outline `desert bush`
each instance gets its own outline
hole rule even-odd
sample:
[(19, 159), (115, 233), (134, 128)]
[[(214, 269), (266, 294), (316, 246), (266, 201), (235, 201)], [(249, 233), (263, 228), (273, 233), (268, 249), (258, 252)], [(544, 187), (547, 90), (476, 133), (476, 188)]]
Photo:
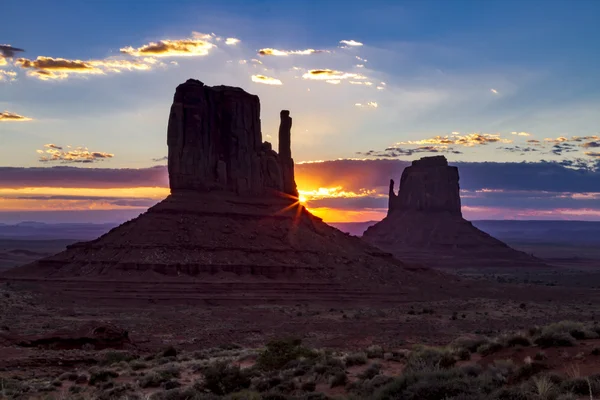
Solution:
[(394, 400), (398, 399), (407, 400), (436, 400), (450, 398), (461, 395), (464, 396), (477, 394), (476, 387), (472, 378), (468, 378), (457, 369), (445, 370), (412, 373), (408, 373), (397, 379), (385, 386), (372, 397), (378, 400)]
[(173, 346), (168, 346), (168, 347), (164, 349), (161, 353), (161, 356), (164, 357), (177, 357), (178, 352), (177, 351)]
[(565, 394), (561, 394), (555, 399), (558, 400), (578, 400), (579, 398), (579, 397), (572, 393), (563, 393)]
[(155, 372), (151, 372), (141, 377), (138, 381), (138, 383), (141, 388), (158, 387), (164, 382), (168, 380), (168, 378), (165, 378), (159, 374)]
[(534, 377), (530, 383), (530, 389), (535, 399), (546, 400), (555, 400), (558, 395), (558, 390), (554, 383), (547, 377), (542, 376), (540, 377)]
[(138, 397), (134, 395), (135, 389), (132, 385), (128, 383), (123, 383), (125, 384), (120, 384), (110, 388), (104, 390), (95, 397), (95, 400), (108, 400), (128, 398), (134, 399)]
[(260, 353), (256, 362), (257, 367), (265, 371), (278, 370), (282, 368), (288, 363), (301, 357), (310, 358), (317, 358), (317, 353), (301, 345), (301, 341), (298, 339), (283, 339), (281, 340), (273, 340), (266, 345), (266, 349)]
[(492, 341), (485, 343), (478, 347), (476, 352), (485, 357), (486, 356), (490, 355), (499, 351), (503, 349), (503, 345), (497, 341)]
[(553, 335), (567, 334), (576, 340), (593, 339), (598, 337), (598, 334), (590, 329), (582, 323), (578, 322), (570, 321), (563, 321), (548, 325), (542, 328), (540, 336), (548, 335), (552, 336)]
[(373, 363), (375, 364), (372, 364), (360, 374), (358, 374), (358, 378), (364, 380), (373, 378), (380, 373), (381, 369), (381, 365), (377, 363)]
[(360, 353), (354, 353), (350, 354), (345, 357), (345, 365), (348, 367), (356, 365), (363, 365), (367, 363), (368, 359), (366, 354), (362, 352), (358, 352)]
[(599, 356), (600, 354), (600, 347), (594, 347), (591, 352), (591, 354), (595, 356)]
[(446, 369), (452, 367), (456, 362), (456, 361), (451, 351), (445, 348), (440, 348), (424, 346), (418, 346), (409, 355), (406, 362), (406, 370), (411, 371), (416, 371), (436, 369)]
[(339, 386), (343, 386), (347, 383), (348, 379), (347, 374), (343, 371), (339, 371), (330, 377), (329, 383), (331, 388), (333, 388)]
[(548, 369), (548, 365), (542, 361), (531, 361), (533, 362), (526, 363), (522, 365), (518, 368), (516, 370), (511, 377), (511, 381), (518, 382), (523, 381), (528, 379), (539, 373), (544, 371)]
[(157, 392), (148, 397), (149, 400), (216, 400), (221, 399), (221, 397), (208, 393), (204, 393), (196, 388), (190, 387), (188, 388), (181, 388)]
[(99, 370), (92, 373), (91, 374), (88, 383), (90, 385), (95, 385), (98, 383), (102, 382), (106, 382), (113, 378), (119, 377), (118, 373), (115, 372), (111, 370)]
[(139, 357), (135, 355), (127, 352), (110, 351), (105, 353), (99, 363), (101, 365), (107, 366), (115, 364), (122, 362), (129, 362)]
[(374, 358), (383, 358), (384, 353), (384, 349), (381, 346), (377, 345), (372, 345), (367, 348), (366, 351), (367, 358), (371, 359)]
[(143, 362), (138, 360), (134, 360), (129, 363), (130, 368), (135, 371), (137, 371), (148, 368), (148, 366), (147, 364)]
[(230, 365), (224, 362), (216, 362), (207, 367), (203, 370), (204, 378), (204, 382), (203, 387), (212, 393), (219, 395), (224, 395), (246, 389), (250, 387), (251, 381), (248, 372), (243, 370), (238, 366)]
[(504, 343), (506, 347), (510, 347), (521, 346), (526, 347), (531, 346), (532, 342), (529, 338), (521, 334), (517, 334), (513, 335), (510, 335), (504, 338)]
[(597, 395), (600, 391), (600, 380), (596, 378), (592, 377), (584, 378), (579, 377), (566, 380), (560, 385), (561, 390), (567, 392), (582, 396)]
[(472, 353), (475, 353), (479, 347), (489, 342), (488, 338), (481, 336), (475, 337), (460, 337), (451, 342), (450, 347), (454, 348), (458, 350), (465, 349)]
[(534, 343), (539, 346), (543, 348), (554, 347), (573, 347), (576, 343), (575, 339), (569, 334), (561, 332), (552, 332), (548, 331), (546, 332), (542, 332), (538, 337), (534, 339)]

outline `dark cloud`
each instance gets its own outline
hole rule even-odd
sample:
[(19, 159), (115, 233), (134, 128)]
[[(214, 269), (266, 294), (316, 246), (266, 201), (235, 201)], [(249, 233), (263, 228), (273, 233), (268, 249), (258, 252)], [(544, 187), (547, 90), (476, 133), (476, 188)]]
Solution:
[(390, 147), (385, 149), (384, 151), (377, 151), (371, 150), (367, 152), (357, 152), (357, 154), (369, 157), (380, 158), (397, 158), (409, 156), (420, 153), (441, 153), (462, 154), (462, 152), (454, 149), (443, 146), (439, 147), (433, 146), (420, 146), (422, 147), (410, 148)]
[(586, 148), (599, 148), (600, 146), (600, 142), (596, 141), (590, 141), (592, 142), (587, 142), (582, 145), (581, 147)]
[(28, 168), (10, 167), (0, 167), (0, 187), (7, 188), (40, 187), (89, 188), (117, 188), (140, 187), (168, 187), (168, 173), (165, 165), (147, 168), (135, 169), (84, 168), (65, 166), (58, 166), (45, 168), (41, 167)]
[(558, 143), (553, 145), (551, 150), (549, 151), (555, 155), (561, 155), (564, 153), (577, 152), (578, 150), (577, 146), (569, 143), (564, 142), (562, 143)]
[(0, 45), (0, 53), (3, 57), (10, 58), (14, 57), (16, 52), (24, 52), (25, 50), (7, 45)]
[(157, 162), (168, 161), (168, 156), (164, 156), (164, 157), (157, 158), (153, 158), (152, 160), (153, 162)]
[(162, 40), (158, 42), (152, 42), (137, 48), (130, 47), (121, 48), (119, 52), (126, 54), (139, 57), (147, 56), (160, 57), (187, 56), (206, 56), (215, 45), (205, 40), (195, 39), (184, 39), (182, 40)]
[(600, 158), (600, 152), (586, 152), (585, 154), (588, 156), (598, 158)]
[[(564, 160), (559, 163), (546, 161), (529, 163), (461, 162), (451, 163), (459, 168), (461, 189), (476, 190), (485, 188), (511, 190), (529, 190), (559, 192), (596, 192), (600, 186), (600, 163), (590, 164), (580, 160)], [(296, 165), (296, 174), (299, 185), (317, 187), (333, 187), (342, 186), (344, 190), (359, 192), (362, 188), (383, 190), (386, 194), (390, 178), (399, 179), (403, 170), (411, 162), (396, 160), (338, 160), (318, 163), (309, 163)]]
[(51, 200), (82, 201), (101, 202), (110, 204), (115, 206), (128, 207), (150, 207), (156, 204), (159, 200), (148, 198), (132, 198), (122, 197), (100, 196), (62, 195), (55, 195), (51, 196), (13, 196), (15, 197), (8, 196), (0, 197), (0, 199), (38, 200), (46, 201)]
[(539, 151), (539, 150), (533, 147), (523, 147), (516, 145), (514, 146), (506, 147), (502, 147), (499, 149), (509, 152), (515, 153), (519, 153), (522, 155), (529, 152), (535, 152)]

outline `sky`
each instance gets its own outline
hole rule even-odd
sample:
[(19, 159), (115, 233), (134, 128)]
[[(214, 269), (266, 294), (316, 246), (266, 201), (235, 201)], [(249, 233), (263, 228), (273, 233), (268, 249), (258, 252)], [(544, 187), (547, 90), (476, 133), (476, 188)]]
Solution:
[(0, 223), (34, 220), (57, 222), (112, 222), (138, 214), (168, 195), (166, 130), (169, 110), (175, 87), (191, 77), (207, 84), (238, 86), (260, 97), (263, 139), (276, 145), (280, 109), (289, 109), (293, 118), (292, 147), (298, 186), (308, 209), (328, 222), (379, 220), (385, 216), (389, 178), (399, 179), (403, 168), (416, 158), (443, 154), (460, 169), (463, 213), (469, 219), (565, 219), (600, 220), (600, 55), (598, 49), (600, 2), (593, 0), (562, 1), (544, 0), (300, 1), (71, 1), (3, 0), (0, 4), (0, 218)]

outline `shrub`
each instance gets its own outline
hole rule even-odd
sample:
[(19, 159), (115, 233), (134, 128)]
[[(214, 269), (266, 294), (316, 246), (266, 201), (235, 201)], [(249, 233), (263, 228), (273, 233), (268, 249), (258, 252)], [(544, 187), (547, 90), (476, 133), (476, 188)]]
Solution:
[(343, 371), (338, 371), (331, 377), (329, 382), (331, 388), (339, 386), (343, 386), (347, 383), (348, 379), (346, 373)]
[(477, 352), (484, 357), (490, 355), (499, 351), (503, 349), (503, 348), (502, 344), (496, 341), (494, 341), (483, 344), (477, 348)]
[(553, 400), (557, 397), (558, 393), (556, 386), (546, 377), (533, 377), (531, 384), (531, 390), (535, 397), (542, 400)]
[(507, 347), (511, 347), (520, 346), (526, 347), (531, 346), (532, 343), (531, 343), (530, 339), (520, 334), (516, 334), (508, 337), (505, 339), (505, 343)]
[(517, 369), (511, 377), (512, 380), (517, 382), (521, 381), (526, 380), (539, 373), (543, 371), (549, 369), (546, 363), (538, 361), (532, 361), (532, 362), (524, 364)]
[(595, 356), (599, 356), (600, 354), (600, 347), (596, 347), (592, 349), (591, 354)]
[(374, 358), (383, 358), (384, 352), (384, 351), (382, 347), (378, 345), (372, 345), (366, 349), (366, 354), (369, 359)]
[(394, 400), (398, 399), (407, 400), (431, 400), (448, 399), (458, 396), (464, 396), (461, 398), (468, 398), (477, 394), (477, 385), (473, 378), (467, 377), (457, 369), (445, 370), (412, 373), (408, 373), (390, 383), (377, 392), (372, 398), (379, 400)]
[(377, 363), (375, 363), (366, 368), (362, 373), (358, 374), (358, 378), (364, 380), (373, 378), (380, 373), (381, 369), (381, 365)]
[(72, 372), (70, 373), (64, 373), (59, 376), (59, 380), (64, 381), (66, 380), (73, 381), (73, 382), (77, 380), (79, 376), (77, 373)]
[(203, 373), (204, 375), (204, 388), (213, 393), (219, 395), (223, 395), (249, 388), (251, 381), (247, 371), (241, 370), (239, 366), (230, 365), (224, 362), (217, 362), (204, 369)]
[(149, 368), (148, 367), (148, 365), (141, 361), (135, 360), (131, 362), (130, 362), (129, 366), (130, 366), (132, 370), (136, 371)]
[(100, 371), (93, 372), (90, 376), (88, 383), (90, 385), (95, 385), (98, 383), (102, 382), (106, 382), (113, 378), (119, 377), (118, 373), (115, 372), (111, 370), (98, 370)]
[(592, 377), (587, 378), (576, 378), (565, 380), (560, 386), (561, 390), (564, 391), (583, 396), (591, 393), (595, 395), (600, 392), (600, 381)]
[(566, 333), (554, 332), (542, 332), (534, 341), (535, 344), (543, 348), (554, 347), (570, 347), (574, 346), (576, 342), (574, 338), (570, 335)]
[(416, 371), (436, 369), (440, 368), (445, 369), (452, 367), (456, 362), (456, 361), (451, 351), (445, 348), (440, 348), (424, 346), (420, 346), (411, 352), (407, 359), (406, 365), (406, 369), (410, 371)]
[(363, 365), (367, 363), (368, 361), (367, 355), (365, 353), (359, 352), (361, 353), (354, 353), (350, 354), (345, 357), (345, 365), (348, 367), (356, 365)]
[(553, 335), (567, 334), (576, 340), (591, 339), (597, 338), (598, 334), (589, 329), (583, 324), (578, 322), (570, 321), (563, 321), (556, 323), (543, 327), (540, 336), (548, 335), (552, 336)]
[(449, 346), (458, 350), (467, 349), (470, 353), (475, 353), (480, 346), (489, 342), (489, 340), (482, 336), (475, 337), (460, 337), (454, 340)]
[(259, 354), (256, 364), (257, 367), (265, 371), (278, 370), (284, 367), (288, 363), (301, 357), (314, 358), (318, 355), (309, 349), (301, 346), (301, 341), (298, 339), (284, 339), (282, 340), (273, 340), (266, 345), (266, 349)]
[(138, 383), (141, 388), (158, 387), (164, 382), (168, 380), (168, 379), (163, 377), (159, 374), (155, 372), (151, 372), (141, 377), (138, 381)]
[(308, 392), (314, 392), (316, 388), (316, 383), (313, 381), (306, 381), (308, 382), (303, 382), (301, 386), (301, 390)]
[(123, 352), (111, 351), (104, 354), (103, 358), (99, 364), (102, 365), (112, 365), (121, 362), (129, 362), (139, 357), (136, 356), (127, 352)]
[(173, 346), (170, 346), (166, 348), (161, 352), (162, 357), (177, 357), (178, 352), (177, 351)]

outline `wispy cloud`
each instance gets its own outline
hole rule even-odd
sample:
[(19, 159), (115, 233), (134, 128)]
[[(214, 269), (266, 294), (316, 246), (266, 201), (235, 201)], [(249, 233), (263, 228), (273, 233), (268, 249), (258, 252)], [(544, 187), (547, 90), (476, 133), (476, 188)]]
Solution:
[(345, 46), (349, 46), (354, 47), (363, 46), (363, 43), (353, 40), (341, 40), (339, 43)]
[(282, 85), (282, 84), (281, 80), (274, 78), (262, 75), (253, 75), (252, 74), (251, 79), (253, 82), (265, 84), (270, 85)]
[(429, 144), (436, 145), (456, 145), (468, 147), (484, 145), (491, 143), (511, 143), (512, 139), (501, 138), (500, 134), (478, 133), (462, 134), (454, 131), (452, 135), (439, 136), (439, 135), (432, 138), (412, 141), (398, 142), (399, 145), (425, 145)]
[(121, 53), (139, 57), (168, 57), (191, 56), (205, 56), (216, 46), (207, 40), (197, 39), (182, 39), (180, 40), (161, 40), (157, 42), (152, 42), (137, 48), (129, 46), (120, 49)]
[(33, 119), (28, 117), (27, 117), (14, 113), (9, 112), (7, 111), (3, 111), (5, 112), (0, 112), (0, 122), (21, 122), (30, 121)]
[(229, 46), (236, 45), (241, 41), (239, 39), (235, 38), (226, 38), (225, 43), (227, 45), (231, 45)]
[(511, 132), (512, 135), (523, 136), (527, 137), (530, 136), (531, 136), (531, 134), (527, 132)]
[[(16, 80), (17, 73), (14, 71), (8, 71), (0, 70), (0, 81), (8, 81), (10, 82)], [(2, 60), (1, 57), (0, 60)]]
[(65, 150), (62, 146), (58, 146), (54, 144), (44, 144), (44, 150), (36, 150), (37, 153), (40, 154), (39, 161), (44, 162), (78, 163), (92, 163), (115, 157), (114, 154), (104, 152), (90, 151), (85, 147), (80, 147), (72, 148), (69, 145)]
[(154, 58), (146, 58), (134, 61), (121, 59), (89, 60), (87, 61), (77, 60), (73, 60), (40, 56), (33, 60), (22, 58), (17, 59), (15, 64), (24, 69), (30, 70), (28, 75), (43, 80), (60, 80), (65, 79), (72, 75), (101, 75), (107, 72), (120, 72), (124, 70), (150, 70), (153, 65), (158, 63)]
[(349, 73), (335, 70), (327, 69), (314, 69), (309, 71), (302, 75), (302, 78), (306, 79), (315, 80), (334, 80), (357, 79), (367, 79), (367, 77), (363, 75), (354, 73)]
[(297, 50), (282, 50), (270, 48), (263, 48), (258, 51), (258, 54), (262, 56), (277, 56), (300, 55), (309, 55), (323, 53), (329, 53), (329, 50), (317, 50), (313, 49)]
[(358, 107), (365, 107), (376, 108), (378, 107), (378, 103), (373, 101), (369, 101), (371, 102), (363, 103), (355, 103), (355, 106)]
[(493, 88), (489, 90), (494, 94), (498, 94), (499, 92), (495, 89), (494, 90)]

